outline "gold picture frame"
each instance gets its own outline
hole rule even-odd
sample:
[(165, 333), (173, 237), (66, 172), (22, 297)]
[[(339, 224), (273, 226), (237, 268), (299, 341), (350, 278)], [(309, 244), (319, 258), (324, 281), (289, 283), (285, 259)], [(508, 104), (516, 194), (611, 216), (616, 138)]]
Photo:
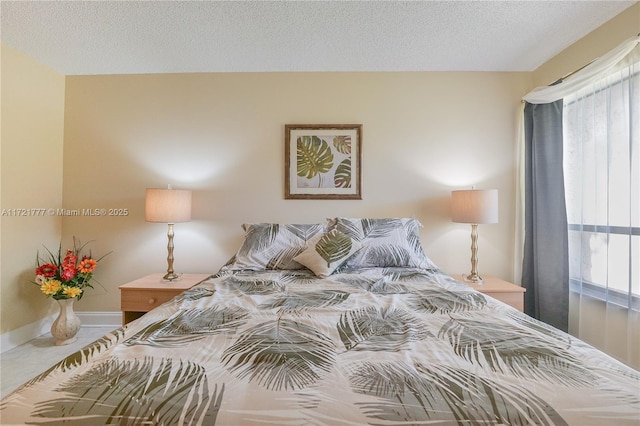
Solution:
[(285, 199), (328, 199), (361, 200), (361, 166), (362, 124), (351, 124), (291, 125), (287, 124), (285, 128)]

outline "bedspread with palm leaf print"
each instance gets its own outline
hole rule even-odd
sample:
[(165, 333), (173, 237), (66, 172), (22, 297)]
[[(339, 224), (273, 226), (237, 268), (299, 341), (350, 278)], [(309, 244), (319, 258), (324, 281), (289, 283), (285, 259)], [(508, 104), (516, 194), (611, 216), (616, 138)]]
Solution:
[(27, 383), (0, 402), (1, 424), (244, 425), (419, 425), (430, 424), (583, 425), (640, 424), (640, 374), (569, 335), (537, 321), (458, 282), (438, 270), (407, 268), (369, 268), (318, 278), (307, 270), (233, 271), (222, 269), (218, 274), (126, 326), (108, 334)]

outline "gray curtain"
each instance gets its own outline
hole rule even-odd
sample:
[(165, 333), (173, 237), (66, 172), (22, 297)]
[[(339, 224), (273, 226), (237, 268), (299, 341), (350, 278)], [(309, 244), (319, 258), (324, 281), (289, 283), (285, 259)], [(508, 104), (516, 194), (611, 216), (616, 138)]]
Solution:
[(525, 141), (525, 234), (522, 285), (526, 290), (525, 297), (525, 313), (533, 317), (564, 331), (568, 330), (569, 271), (568, 260), (568, 236), (563, 171), (563, 131), (562, 127), (563, 99), (547, 104), (526, 104), (524, 113)]

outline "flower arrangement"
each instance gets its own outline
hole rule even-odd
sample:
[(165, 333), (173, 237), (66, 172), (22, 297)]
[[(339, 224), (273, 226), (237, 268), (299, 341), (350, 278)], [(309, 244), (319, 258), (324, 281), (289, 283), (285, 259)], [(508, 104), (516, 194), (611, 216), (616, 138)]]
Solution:
[(86, 287), (93, 288), (91, 281), (93, 278), (93, 273), (98, 263), (104, 256), (96, 260), (92, 255), (90, 251), (88, 255), (82, 255), (81, 253), (88, 243), (82, 244), (73, 237), (73, 249), (68, 249), (62, 258), (62, 246), (60, 245), (56, 254), (45, 247), (49, 255), (47, 260), (41, 258), (39, 251), (36, 260), (35, 279), (35, 283), (45, 295), (50, 296), (57, 300), (62, 299), (68, 299), (76, 297), (79, 301), (84, 293)]

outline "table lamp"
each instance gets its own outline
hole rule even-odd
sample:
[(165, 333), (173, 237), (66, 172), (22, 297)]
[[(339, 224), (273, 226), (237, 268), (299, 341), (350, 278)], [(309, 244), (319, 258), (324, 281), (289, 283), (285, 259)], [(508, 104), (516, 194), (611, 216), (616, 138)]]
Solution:
[(175, 273), (173, 269), (174, 258), (173, 253), (174, 246), (173, 242), (174, 232), (173, 227), (174, 223), (191, 221), (191, 206), (192, 194), (190, 190), (182, 190), (172, 189), (170, 184), (167, 189), (152, 188), (146, 189), (145, 208), (145, 220), (149, 222), (155, 222), (168, 223), (168, 255), (167, 259), (168, 265), (167, 273), (162, 278), (167, 281), (174, 281), (179, 279), (180, 275)]
[(460, 190), (452, 191), (452, 221), (459, 223), (467, 223), (471, 224), (471, 274), (465, 277), (466, 281), (478, 284), (482, 284), (483, 280), (477, 271), (477, 265), (478, 261), (477, 256), (478, 251), (477, 242), (478, 237), (477, 228), (478, 224), (498, 223), (498, 191), (494, 189), (484, 190), (470, 189), (472, 190)]

